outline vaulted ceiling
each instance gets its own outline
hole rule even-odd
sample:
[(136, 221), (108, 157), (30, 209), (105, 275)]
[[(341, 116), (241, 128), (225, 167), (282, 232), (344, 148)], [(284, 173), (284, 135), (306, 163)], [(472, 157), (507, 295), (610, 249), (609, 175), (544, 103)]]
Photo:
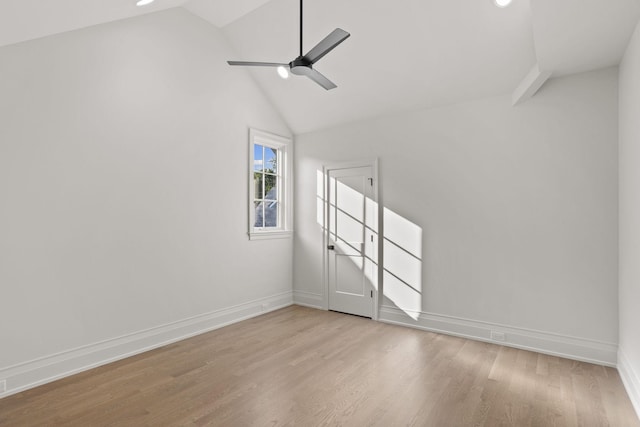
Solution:
[[(295, 133), (302, 133), (343, 123), (420, 108), (447, 105), (471, 99), (514, 92), (532, 68), (557, 76), (617, 65), (640, 14), (640, 0), (515, 0), (506, 8), (497, 8), (491, 0), (348, 0), (305, 0), (304, 51), (308, 50), (337, 26), (349, 31), (352, 36), (314, 66), (339, 86), (327, 92), (306, 78), (293, 77), (283, 81), (272, 68), (236, 69), (240, 73), (250, 73)], [(157, 0), (147, 7), (136, 7), (134, 0), (7, 0), (0, 3), (0, 46), (174, 7), (183, 7), (221, 28), (236, 51), (236, 57), (227, 59), (278, 62), (288, 62), (298, 55), (298, 0)]]

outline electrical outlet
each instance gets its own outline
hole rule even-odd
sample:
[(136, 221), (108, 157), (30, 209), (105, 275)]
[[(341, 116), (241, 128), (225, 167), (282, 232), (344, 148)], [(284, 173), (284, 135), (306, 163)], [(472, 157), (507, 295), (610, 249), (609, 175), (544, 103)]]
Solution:
[(5, 393), (7, 389), (6, 388), (6, 380), (0, 380), (0, 394), (1, 394)]
[(499, 341), (505, 341), (506, 339), (504, 332), (492, 331), (491, 332), (490, 336), (492, 340)]

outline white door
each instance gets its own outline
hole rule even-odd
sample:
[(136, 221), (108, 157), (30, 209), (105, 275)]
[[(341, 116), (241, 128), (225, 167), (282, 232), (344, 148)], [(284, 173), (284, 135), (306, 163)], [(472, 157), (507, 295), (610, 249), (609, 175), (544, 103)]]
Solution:
[(373, 166), (333, 169), (327, 172), (327, 229), (328, 305), (330, 310), (354, 314), (371, 318), (374, 314), (374, 297), (377, 281), (377, 205), (373, 197)]

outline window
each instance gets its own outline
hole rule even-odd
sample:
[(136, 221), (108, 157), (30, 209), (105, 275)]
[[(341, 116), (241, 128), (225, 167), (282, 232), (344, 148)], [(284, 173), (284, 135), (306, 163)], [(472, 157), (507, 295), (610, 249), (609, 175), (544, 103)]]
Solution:
[(249, 150), (250, 157), (249, 168), (250, 177), (249, 194), (249, 239), (280, 238), (291, 236), (291, 178), (289, 161), (291, 140), (286, 138), (253, 129), (251, 128)]

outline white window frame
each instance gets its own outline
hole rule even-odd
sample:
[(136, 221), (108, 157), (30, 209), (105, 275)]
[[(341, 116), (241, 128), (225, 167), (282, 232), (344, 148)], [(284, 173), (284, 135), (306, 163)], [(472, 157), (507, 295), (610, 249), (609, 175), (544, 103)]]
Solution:
[[(292, 229), (293, 197), (292, 187), (292, 139), (255, 129), (249, 128), (249, 193), (248, 200), (249, 214), (248, 235), (250, 240), (289, 238), (293, 235)], [(279, 178), (278, 186), (279, 220), (279, 228), (255, 228), (255, 208), (254, 204), (255, 198), (254, 171), (254, 148), (256, 144), (279, 150), (278, 172)]]

